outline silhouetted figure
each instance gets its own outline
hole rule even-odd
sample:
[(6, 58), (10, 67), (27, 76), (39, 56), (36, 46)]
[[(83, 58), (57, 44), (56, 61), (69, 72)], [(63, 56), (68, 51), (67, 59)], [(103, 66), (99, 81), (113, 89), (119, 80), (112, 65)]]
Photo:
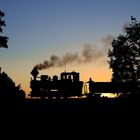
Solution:
[(89, 81), (86, 83), (89, 83), (89, 92), (92, 93), (93, 93), (94, 89), (93, 83), (95, 82), (91, 79), (93, 78), (89, 78)]

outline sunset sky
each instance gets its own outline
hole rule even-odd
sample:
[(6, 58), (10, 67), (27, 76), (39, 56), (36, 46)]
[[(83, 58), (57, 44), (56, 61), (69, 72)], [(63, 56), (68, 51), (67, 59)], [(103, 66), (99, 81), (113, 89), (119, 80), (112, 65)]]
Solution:
[[(40, 71), (39, 70), (40, 74), (57, 75), (64, 71), (75, 71), (80, 72), (80, 79), (86, 82), (91, 77), (95, 81), (111, 81), (111, 69), (109, 69), (109, 65), (107, 62), (107, 51), (110, 46), (112, 38), (117, 36), (122, 33), (123, 25), (130, 22), (130, 17), (133, 16), (140, 20), (140, 0), (0, 0), (0, 8), (5, 14), (4, 20), (5, 20), (7, 26), (3, 28), (3, 35), (7, 35), (9, 38), (8, 44), (9, 48), (8, 49), (0, 48), (0, 67), (2, 67), (2, 71), (4, 71), (12, 78), (16, 85), (21, 84), (22, 89), (26, 91), (27, 95), (30, 91), (30, 82), (31, 76), (30, 72), (35, 65), (42, 63), (46, 60), (50, 61), (50, 57), (55, 55), (61, 59), (61, 60), (68, 55), (72, 56), (76, 54), (78, 55), (78, 60), (80, 59), (82, 62), (75, 61), (60, 67), (52, 67)], [(88, 56), (88, 61), (85, 61), (85, 50), (89, 53), (91, 58)]]

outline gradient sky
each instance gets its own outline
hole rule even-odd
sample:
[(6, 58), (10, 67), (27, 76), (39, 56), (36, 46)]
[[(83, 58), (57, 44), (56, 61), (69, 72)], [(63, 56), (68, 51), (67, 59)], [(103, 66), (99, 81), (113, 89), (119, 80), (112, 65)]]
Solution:
[[(75, 52), (82, 53), (83, 46), (88, 45), (95, 47), (95, 45), (101, 49), (106, 47), (103, 41), (103, 38), (107, 38), (109, 35), (115, 37), (121, 33), (124, 24), (130, 21), (130, 17), (133, 16), (140, 20), (140, 0), (0, 0), (0, 10), (6, 13), (4, 19), (7, 26), (2, 30), (4, 31), (2, 35), (7, 35), (9, 38), (8, 49), (0, 48), (0, 65), (5, 72), (15, 81), (16, 85), (21, 84), (21, 86), (28, 94), (30, 90), (30, 80), (31, 76), (30, 73), (33, 67), (37, 64), (49, 59), (49, 57), (53, 54), (60, 56), (68, 52), (75, 53)], [(80, 72), (81, 80), (87, 81), (91, 76), (94, 81), (111, 81), (111, 71), (107, 62), (106, 63), (107, 54), (107, 50), (101, 61), (99, 61), (95, 58), (92, 63), (84, 64), (74, 64), (67, 66), (59, 68), (52, 68), (45, 70), (40, 71), (40, 74), (58, 75), (65, 70), (70, 71), (74, 70)]]

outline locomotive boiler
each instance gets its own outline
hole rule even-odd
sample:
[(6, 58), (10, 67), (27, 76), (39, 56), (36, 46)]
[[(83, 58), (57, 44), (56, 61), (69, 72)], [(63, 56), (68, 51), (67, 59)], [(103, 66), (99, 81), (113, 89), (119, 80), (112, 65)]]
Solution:
[(63, 97), (65, 98), (73, 96), (82, 96), (83, 81), (80, 81), (80, 78), (79, 73), (72, 71), (74, 72), (62, 72), (59, 77), (56, 75), (55, 75), (52, 77), (51, 77), (48, 75), (41, 75), (39, 78), (38, 75), (39, 73), (37, 69), (35, 67), (31, 72), (33, 79), (32, 78), (30, 83), (31, 93), (31, 97)]

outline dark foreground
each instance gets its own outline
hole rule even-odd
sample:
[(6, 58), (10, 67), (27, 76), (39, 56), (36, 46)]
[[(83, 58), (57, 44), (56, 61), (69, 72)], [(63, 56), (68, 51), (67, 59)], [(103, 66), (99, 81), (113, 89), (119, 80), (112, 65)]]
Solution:
[[(1, 110), (1, 121), (6, 127), (6, 132), (9, 127), (10, 131), (14, 129), (15, 132), (19, 131), (22, 136), (28, 134), (35, 136), (39, 133), (39, 137), (43, 136), (47, 137), (50, 133), (54, 133), (50, 137), (56, 136), (61, 138), (62, 136), (65, 137), (73, 136), (73, 134), (78, 134), (76, 135), (81, 136), (86, 133), (86, 137), (91, 134), (93, 138), (97, 135), (99, 137), (101, 136), (96, 134), (101, 133), (101, 134), (106, 131), (106, 135), (114, 134), (114, 136), (124, 134), (124, 131), (129, 130), (130, 132), (135, 129), (139, 126), (139, 114), (140, 110), (139, 107), (139, 103), (140, 105), (139, 98), (130, 97), (132, 98), (119, 98), (115, 99), (99, 98), (95, 98), (73, 99), (43, 99), (45, 100), (37, 99), (28, 99), (12, 101), (2, 101)], [(127, 135), (132, 133), (127, 133)]]
[(57, 117), (65, 115), (81, 115), (86, 114), (92, 116), (99, 116), (103, 115), (105, 117), (109, 115), (119, 115), (125, 114), (129, 115), (133, 113), (133, 114), (139, 112), (139, 106), (140, 102), (138, 97), (136, 98), (135, 99), (132, 95), (131, 99), (130, 97), (120, 98), (115, 98), (111, 99), (107, 98), (85, 98), (77, 99), (79, 98), (63, 99), (30, 99), (12, 100), (7, 100), (3, 102), (1, 106), (3, 111), (10, 112), (13, 114), (17, 114), (28, 115), (26, 116), (32, 115), (37, 116), (35, 115), (49, 116), (57, 116)]

